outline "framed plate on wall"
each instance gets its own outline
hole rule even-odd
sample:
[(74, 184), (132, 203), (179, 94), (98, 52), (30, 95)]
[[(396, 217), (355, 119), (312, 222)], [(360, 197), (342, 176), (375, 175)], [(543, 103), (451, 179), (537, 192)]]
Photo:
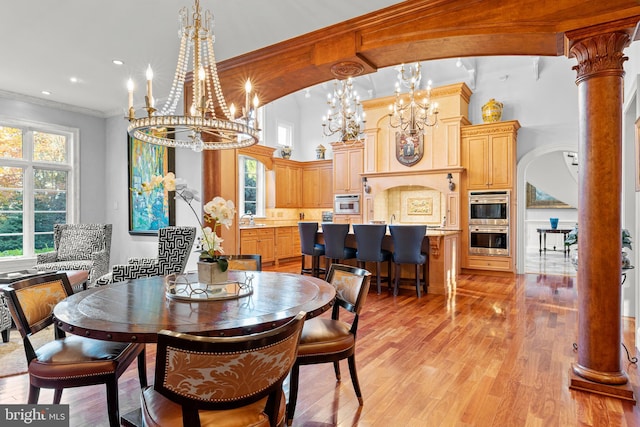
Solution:
[(171, 171), (175, 171), (175, 149), (168, 147), (146, 143), (128, 136), (129, 212), (129, 234), (144, 235), (157, 235), (159, 229), (175, 224), (175, 198), (169, 197), (169, 193), (162, 184), (149, 191), (142, 191), (142, 183), (149, 183), (153, 176), (163, 176)]

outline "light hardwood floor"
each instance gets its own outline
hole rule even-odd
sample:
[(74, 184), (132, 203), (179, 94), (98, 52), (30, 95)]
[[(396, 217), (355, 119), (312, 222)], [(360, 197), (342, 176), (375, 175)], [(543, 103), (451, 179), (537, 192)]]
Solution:
[[(342, 364), (342, 383), (336, 383), (331, 365), (301, 366), (300, 390), (294, 425), (307, 427), (350, 426), (640, 426), (640, 412), (638, 407), (615, 399), (569, 390), (568, 380), (571, 364), (577, 357), (572, 346), (577, 337), (576, 286), (575, 277), (545, 274), (528, 274), (509, 278), (482, 276), (464, 276), (459, 279), (456, 290), (450, 297), (429, 294), (417, 299), (413, 288), (403, 289), (397, 298), (384, 290), (380, 296), (372, 289), (366, 302), (359, 329), (356, 357), (365, 406), (359, 407), (349, 377), (346, 362)], [(71, 426), (107, 426), (104, 386), (65, 390), (62, 401), (70, 404)], [(26, 401), (28, 378), (23, 375), (0, 379), (0, 403), (22, 403)], [(126, 412), (138, 406), (139, 387), (134, 365), (120, 380), (120, 409)], [(622, 351), (623, 366), (635, 388), (639, 384), (637, 368), (626, 360), (626, 354)], [(635, 349), (633, 338), (634, 322), (624, 318), (624, 340), (628, 348)], [(153, 346), (148, 346), (148, 375), (152, 382), (155, 351)], [(299, 263), (282, 265), (278, 270), (298, 272)], [(52, 392), (43, 390), (40, 402), (51, 402)]]

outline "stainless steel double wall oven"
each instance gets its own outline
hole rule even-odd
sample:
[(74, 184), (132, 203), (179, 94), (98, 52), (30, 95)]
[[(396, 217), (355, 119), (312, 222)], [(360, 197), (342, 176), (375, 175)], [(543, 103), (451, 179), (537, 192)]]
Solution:
[(510, 249), (509, 245), (510, 197), (510, 193), (507, 189), (502, 191), (473, 191), (469, 192), (469, 254), (484, 255), (508, 256)]

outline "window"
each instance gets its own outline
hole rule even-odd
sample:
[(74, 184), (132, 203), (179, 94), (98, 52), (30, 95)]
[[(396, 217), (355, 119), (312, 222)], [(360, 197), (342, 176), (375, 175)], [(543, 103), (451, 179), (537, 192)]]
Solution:
[(255, 159), (247, 156), (239, 156), (240, 178), (239, 187), (240, 191), (239, 198), (238, 214), (241, 216), (247, 214), (251, 214), (261, 216), (265, 216), (265, 202), (264, 167), (262, 163)]
[(292, 147), (293, 141), (293, 125), (288, 123), (280, 122), (277, 125), (277, 137), (278, 145)]
[(12, 257), (33, 257), (38, 253), (53, 250), (53, 224), (71, 222), (74, 174), (72, 150), (76, 132), (50, 125), (14, 121), (0, 120), (0, 260)]

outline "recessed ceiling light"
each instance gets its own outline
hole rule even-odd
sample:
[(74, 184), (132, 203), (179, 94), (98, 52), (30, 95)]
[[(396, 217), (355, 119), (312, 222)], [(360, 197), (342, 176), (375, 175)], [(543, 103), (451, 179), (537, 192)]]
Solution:
[(113, 64), (120, 66), (124, 64), (124, 61), (117, 59), (112, 60)]
[(78, 78), (76, 77), (70, 77), (70, 82), (72, 83), (76, 83), (78, 82)]
[(48, 90), (44, 90), (40, 92), (44, 95), (51, 95), (51, 92), (47, 91)]

